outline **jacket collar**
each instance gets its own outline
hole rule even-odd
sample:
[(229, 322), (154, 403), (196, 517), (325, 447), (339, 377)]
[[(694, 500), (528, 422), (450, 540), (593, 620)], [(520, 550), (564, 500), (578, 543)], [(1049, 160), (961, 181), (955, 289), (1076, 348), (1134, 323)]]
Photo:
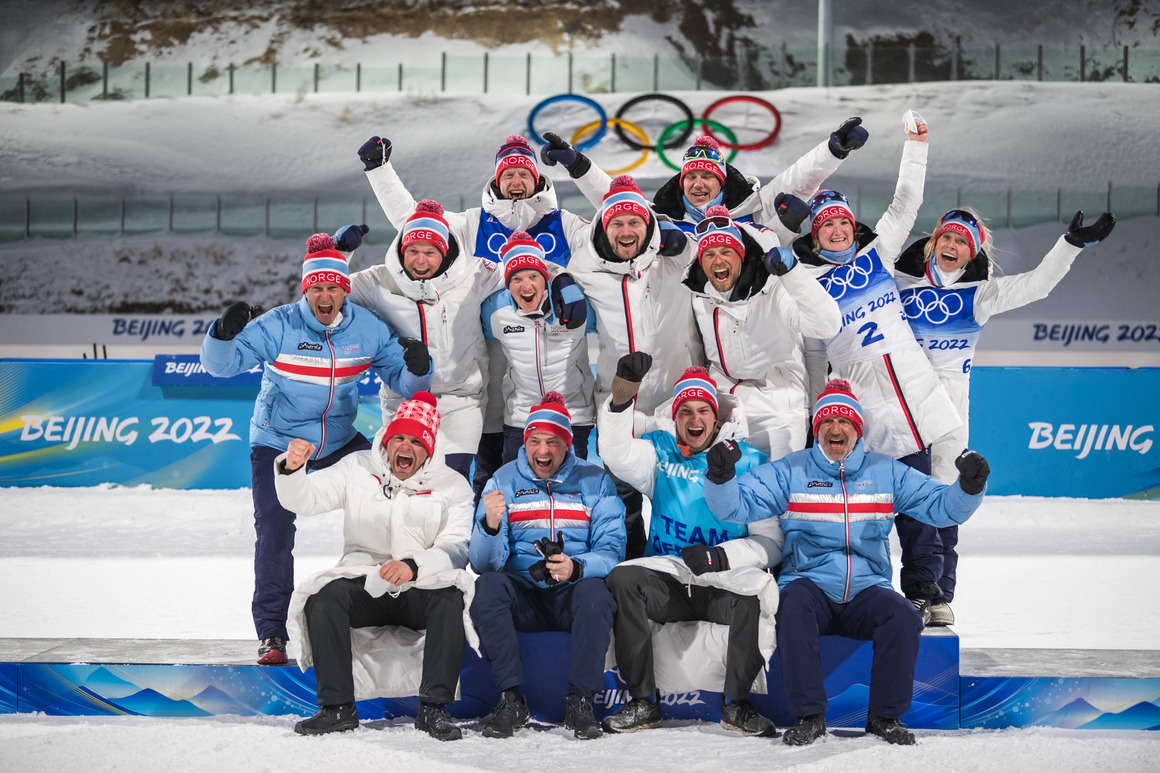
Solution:
[(847, 473), (855, 472), (861, 469), (865, 460), (866, 453), (860, 438), (851, 452), (845, 459), (837, 461), (831, 461), (823, 452), (820, 445), (815, 442), (810, 450), (812, 458), (816, 464), (829, 474), (835, 477), (839, 475), (843, 467)]
[(488, 214), (494, 217), (506, 228), (512, 231), (528, 229), (544, 216), (558, 209), (559, 205), (553, 183), (546, 175), (540, 175), (540, 184), (532, 195), (526, 199), (514, 200), (501, 197), (493, 182), (489, 181), (484, 187), (482, 194), (482, 208)]

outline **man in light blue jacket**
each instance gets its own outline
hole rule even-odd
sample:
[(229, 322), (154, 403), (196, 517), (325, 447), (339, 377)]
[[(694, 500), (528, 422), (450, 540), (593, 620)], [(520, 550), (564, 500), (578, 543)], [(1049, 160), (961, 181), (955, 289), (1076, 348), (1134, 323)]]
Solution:
[(519, 688), (523, 679), (516, 632), (559, 630), (572, 633), (572, 641), (565, 723), (578, 739), (595, 739), (603, 733), (593, 714), (592, 697), (603, 688), (604, 664), (610, 642), (615, 603), (603, 579), (626, 554), (625, 509), (611, 478), (602, 468), (578, 458), (573, 451), (570, 417), (560, 394), (551, 391), (529, 414), (524, 433), (525, 443), (515, 460), (501, 467), (486, 485), (477, 512), (469, 547), (469, 563), (479, 575), (470, 614), (501, 697), (494, 714), (482, 731), (485, 737), (509, 737), (529, 720), (526, 700)]
[(252, 612), (259, 641), (259, 665), (285, 665), (287, 611), (294, 586), (293, 555), (295, 514), (280, 505), (274, 488), (273, 459), (287, 450), (290, 441), (299, 437), (316, 447), (307, 469), (325, 469), (350, 453), (371, 447), (368, 440), (355, 429), (359, 381), (371, 367), (394, 392), (408, 397), (431, 386), (431, 361), (425, 345), (416, 339), (400, 339), (388, 325), (372, 313), (346, 300), (350, 289), (348, 256), (361, 242), (365, 227), (353, 225), (339, 229), (334, 238), (322, 233), (310, 238), (303, 264), (302, 296), (297, 303), (282, 305), (260, 316), (244, 302), (233, 303), (209, 328), (200, 352), (201, 363), (213, 376), (230, 377), (265, 364), (250, 431), (252, 479), (255, 525), (255, 583)]
[(742, 456), (734, 443), (719, 443), (709, 450), (705, 494), (710, 510), (720, 519), (744, 523), (777, 518), (784, 532), (776, 642), (788, 706), (799, 720), (783, 734), (785, 744), (806, 745), (824, 735), (827, 702), (818, 648), (820, 635), (839, 635), (874, 643), (866, 731), (894, 744), (914, 744), (914, 735), (898, 720), (910, 706), (923, 621), (911, 603), (892, 588), (889, 536), (895, 514), (902, 513), (939, 528), (966, 522), (981, 503), (990, 466), (977, 452), (965, 450), (956, 461), (961, 477), (949, 486), (882, 454), (866, 452), (862, 446), (863, 412), (847, 381), (831, 380), (815, 404), (813, 422), (814, 446), (757, 467), (736, 478), (733, 465)]

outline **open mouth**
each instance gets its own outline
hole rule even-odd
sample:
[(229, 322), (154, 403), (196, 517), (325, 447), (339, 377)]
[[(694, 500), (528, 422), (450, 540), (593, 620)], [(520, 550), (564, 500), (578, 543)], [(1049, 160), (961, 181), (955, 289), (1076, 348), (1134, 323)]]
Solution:
[(715, 281), (721, 283), (728, 281), (730, 273), (729, 267), (717, 268), (712, 271), (712, 276)]
[(637, 244), (636, 238), (630, 238), (626, 239), (623, 238), (617, 239), (615, 243), (619, 252), (624, 252), (635, 251)]
[(845, 444), (845, 437), (832, 437), (828, 438), (824, 441), (826, 445), (831, 451), (838, 452), (843, 451)]
[(396, 474), (401, 473), (407, 473), (413, 471), (415, 467), (415, 457), (408, 453), (400, 451), (395, 455), (394, 465)]
[(532, 460), (534, 468), (536, 472), (548, 473), (552, 469), (553, 460), (551, 456), (534, 456)]
[(319, 302), (317, 307), (318, 311), (321, 316), (330, 316), (334, 311), (335, 307), (333, 303), (327, 303)]
[(686, 434), (691, 442), (692, 445), (696, 445), (701, 440), (705, 437), (707, 427), (700, 426), (694, 427), (689, 425), (686, 429)]
[(411, 273), (415, 279), (423, 279), (428, 278), (431, 272), (429, 268), (412, 268)]
[(536, 294), (533, 290), (532, 292), (520, 293), (519, 297), (521, 301), (524, 305), (529, 306), (533, 305), (536, 298)]

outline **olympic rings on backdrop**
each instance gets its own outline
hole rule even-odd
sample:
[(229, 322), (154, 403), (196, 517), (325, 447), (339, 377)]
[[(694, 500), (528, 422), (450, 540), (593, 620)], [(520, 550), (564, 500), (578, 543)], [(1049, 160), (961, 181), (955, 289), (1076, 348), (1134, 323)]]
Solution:
[(703, 111), (702, 118), (707, 120), (711, 113), (723, 105), (739, 102), (756, 105), (770, 112), (774, 119), (774, 128), (767, 136), (757, 142), (746, 144), (737, 144), (735, 135), (731, 142), (727, 142), (709, 132), (719, 143), (723, 147), (738, 150), (750, 151), (757, 150), (767, 147), (775, 142), (779, 134), (782, 122), (780, 113), (774, 105), (765, 100), (755, 96), (742, 94), (725, 97), (714, 102)]
[[(636, 135), (640, 140), (633, 149), (641, 149), (641, 156), (631, 164), (616, 170), (603, 170), (611, 177), (627, 173), (639, 167), (648, 159), (649, 147), (645, 143), (649, 142), (647, 134), (643, 128), (636, 124), (618, 117), (607, 119), (607, 124), (614, 127), (618, 134), (622, 134), (626, 129)], [(575, 147), (580, 147), (580, 139), (586, 134), (596, 128), (600, 121), (593, 121), (578, 129), (572, 136), (570, 142)]]
[[(664, 156), (663, 149), (669, 136), (677, 131), (688, 122), (684, 121), (678, 121), (668, 127), (660, 134), (656, 146), (658, 156), (666, 166), (675, 171), (680, 172), (681, 167), (672, 163)], [(731, 138), (735, 144), (737, 138), (735, 133), (727, 127), (715, 121), (704, 118), (693, 119), (692, 124), (700, 124), (707, 129), (711, 126)], [(725, 163), (731, 163), (740, 150), (734, 144), (732, 150)]]
[[(626, 113), (635, 106), (650, 100), (664, 102), (674, 105), (680, 109), (687, 121), (686, 128), (677, 136), (671, 139), (666, 147), (671, 149), (683, 145), (691, 135), (694, 125), (694, 114), (687, 104), (672, 96), (662, 93), (648, 93), (633, 98), (624, 103), (616, 113), (616, 119), (623, 119)], [(625, 133), (626, 126), (613, 124), (616, 134), (626, 145), (635, 150), (645, 150), (652, 147), (646, 135), (639, 144)]]
[(528, 131), (531, 139), (541, 145), (547, 144), (534, 125), (536, 117), (545, 108), (553, 104), (566, 101), (575, 101), (594, 109), (599, 117), (599, 128), (591, 139), (582, 145), (575, 145), (577, 150), (582, 151), (592, 148), (602, 140), (607, 131), (608, 118), (606, 112), (602, 106), (594, 100), (581, 95), (571, 94), (561, 94), (544, 99), (531, 110), (528, 117)]

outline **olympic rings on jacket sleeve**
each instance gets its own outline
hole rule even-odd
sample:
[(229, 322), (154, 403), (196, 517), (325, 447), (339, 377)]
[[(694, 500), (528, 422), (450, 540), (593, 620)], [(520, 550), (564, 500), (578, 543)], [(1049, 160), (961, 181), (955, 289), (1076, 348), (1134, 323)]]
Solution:
[[(743, 103), (755, 105), (766, 110), (773, 116), (774, 126), (768, 135), (757, 142), (745, 144), (738, 144), (735, 136), (728, 142), (709, 132), (719, 143), (723, 147), (738, 150), (750, 151), (757, 150), (767, 147), (775, 142), (780, 132), (782, 121), (780, 113), (774, 105), (765, 100), (755, 96), (742, 94), (725, 97), (718, 100), (709, 105), (703, 112), (702, 117), (707, 121), (711, 113), (724, 105), (734, 103)], [(712, 121), (707, 122), (712, 125)]]
[[(670, 162), (662, 151), (669, 136), (679, 130), (687, 122), (678, 121), (666, 128), (659, 137), (655, 148), (658, 156), (666, 166), (675, 171), (680, 172), (681, 167)], [(736, 143), (737, 138), (735, 133), (727, 127), (715, 121), (704, 118), (694, 119), (693, 123), (701, 125), (707, 129), (711, 127), (731, 138), (732, 143)], [(736, 145), (727, 145), (733, 149), (726, 159), (726, 163), (731, 163), (740, 150)], [(721, 142), (724, 147), (727, 143)]]
[(546, 144), (542, 137), (541, 132), (535, 128), (535, 119), (541, 111), (550, 105), (566, 101), (575, 101), (592, 108), (599, 117), (599, 127), (592, 138), (582, 145), (574, 145), (579, 152), (590, 149), (600, 142), (606, 133), (608, 121), (607, 114), (603, 107), (593, 99), (581, 95), (571, 94), (560, 94), (545, 99), (533, 107), (528, 117), (528, 132), (531, 139), (541, 145)]
[[(627, 112), (636, 106), (649, 101), (669, 103), (676, 106), (683, 114), (688, 122), (683, 130), (669, 140), (665, 146), (670, 149), (681, 146), (689, 139), (694, 127), (694, 115), (690, 107), (678, 98), (662, 93), (648, 93), (633, 98), (624, 103), (616, 113), (616, 118), (624, 119)], [(651, 143), (647, 139), (642, 139), (640, 143), (631, 138), (626, 131), (629, 127), (616, 124), (612, 124), (617, 135), (626, 145), (635, 150), (643, 150), (651, 147)]]
[[(647, 159), (649, 151), (648, 143), (649, 139), (644, 129), (636, 124), (620, 118), (608, 118), (607, 124), (614, 127), (619, 134), (626, 130), (636, 135), (640, 141), (634, 149), (641, 149), (641, 155), (632, 163), (619, 169), (609, 169), (603, 171), (611, 177), (630, 172), (641, 166)], [(593, 121), (578, 129), (572, 136), (570, 142), (575, 147), (580, 147), (581, 139), (599, 125), (600, 121)]]

